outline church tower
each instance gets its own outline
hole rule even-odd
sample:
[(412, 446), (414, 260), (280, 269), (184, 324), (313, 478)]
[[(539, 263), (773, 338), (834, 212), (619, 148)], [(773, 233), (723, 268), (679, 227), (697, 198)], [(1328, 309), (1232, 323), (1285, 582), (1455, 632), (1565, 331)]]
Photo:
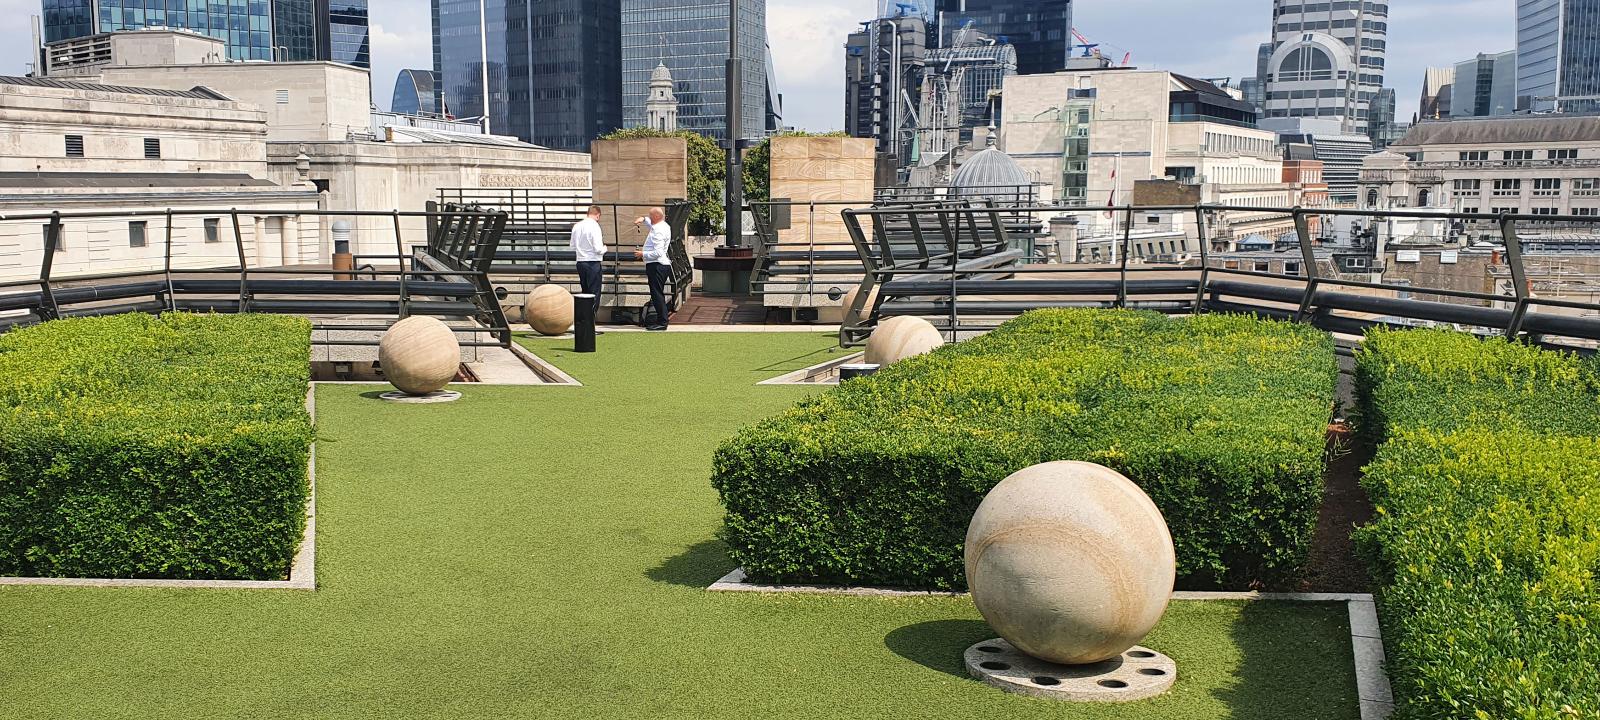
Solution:
[(647, 126), (653, 129), (666, 132), (677, 131), (678, 110), (679, 104), (673, 91), (674, 81), (670, 70), (661, 62), (652, 74), (645, 106)]

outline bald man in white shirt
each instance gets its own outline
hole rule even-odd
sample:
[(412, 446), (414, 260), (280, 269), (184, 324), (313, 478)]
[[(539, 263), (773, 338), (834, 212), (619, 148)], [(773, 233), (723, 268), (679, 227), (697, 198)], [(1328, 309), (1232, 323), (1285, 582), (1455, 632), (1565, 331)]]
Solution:
[(597, 313), (600, 306), (603, 272), (602, 263), (607, 252), (602, 229), (599, 223), (603, 213), (599, 206), (591, 206), (588, 210), (586, 218), (573, 226), (570, 244), (576, 255), (581, 293), (592, 295), (593, 312)]
[(665, 290), (666, 283), (671, 276), (672, 264), (670, 253), (672, 234), (670, 225), (666, 222), (664, 208), (657, 207), (649, 209), (647, 217), (637, 218), (635, 225), (643, 227), (648, 222), (648, 234), (643, 248), (635, 253), (635, 257), (645, 261), (652, 306), (656, 312), (656, 322), (645, 327), (651, 331), (666, 331), (668, 323), (668, 312)]

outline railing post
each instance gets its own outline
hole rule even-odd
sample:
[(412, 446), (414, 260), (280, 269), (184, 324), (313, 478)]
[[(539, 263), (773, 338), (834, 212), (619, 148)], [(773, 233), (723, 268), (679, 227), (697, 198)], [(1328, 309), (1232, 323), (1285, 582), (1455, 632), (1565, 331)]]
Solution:
[(1201, 266), (1195, 305), (1194, 314), (1198, 315), (1204, 313), (1204, 301), (1207, 290), (1209, 278), (1209, 239), (1207, 235), (1207, 227), (1205, 211), (1203, 205), (1195, 205), (1197, 240), (1200, 246)]
[(164, 275), (167, 291), (168, 309), (176, 313), (177, 308), (176, 303), (175, 288), (172, 276), (173, 242), (173, 212), (170, 207), (165, 210), (166, 225), (165, 230), (165, 242)]
[(42, 260), (39, 281), (41, 289), (41, 298), (40, 313), (41, 319), (46, 321), (59, 318), (60, 314), (51, 283), (54, 256), (60, 246), (60, 236), (63, 230), (60, 211), (53, 211), (46, 234), (44, 252)]
[(1303, 208), (1297, 206), (1291, 211), (1302, 256), (1302, 269), (1307, 279), (1307, 287), (1295, 317), (1295, 322), (1302, 322), (1311, 311), (1319, 285), (1320, 279), (1317, 271), (1315, 253), (1311, 243), (1308, 218)]
[(400, 211), (396, 208), (392, 214), (394, 235), (397, 251), (397, 258), (399, 287), (397, 313), (399, 319), (406, 319), (409, 315), (409, 296), (408, 279), (409, 271), (414, 265), (408, 261), (412, 258), (406, 253), (402, 233)]
[(248, 312), (249, 299), (248, 284), (249, 270), (242, 239), (242, 232), (237, 208), (232, 208), (230, 212), (236, 248), (240, 266), (239, 313), (243, 314)]
[[(958, 241), (952, 238), (949, 243), (958, 249), (950, 255), (949, 264), (950, 269), (949, 288), (949, 342), (953, 343), (958, 342), (957, 332), (959, 325), (958, 299), (959, 295), (957, 268), (961, 260)], [(951, 230), (944, 210), (940, 208), (935, 211), (939, 213), (942, 231), (948, 235)]]
[(1129, 256), (1131, 252), (1131, 232), (1134, 222), (1134, 210), (1133, 205), (1125, 206), (1125, 224), (1121, 243), (1122, 249), (1119, 267), (1119, 276), (1118, 293), (1115, 306), (1120, 309), (1126, 308), (1127, 298), (1128, 272)]
[[(816, 294), (816, 260), (815, 256), (816, 250), (815, 221), (816, 201), (813, 199), (808, 201), (807, 237), (808, 247), (808, 265), (807, 302), (814, 301)], [(776, 246), (778, 238), (778, 231), (774, 228), (773, 233), (774, 246)], [(792, 220), (792, 201), (789, 208), (789, 213)], [(768, 217), (770, 225), (771, 215), (771, 207), (770, 204)]]
[(1511, 340), (1519, 337), (1529, 306), (1530, 290), (1528, 286), (1520, 241), (1515, 228), (1515, 220), (1511, 214), (1503, 214), (1499, 220), (1500, 230), (1506, 249), (1506, 257), (1512, 278), (1513, 292), (1516, 298), (1511, 319), (1506, 330), (1506, 337)]

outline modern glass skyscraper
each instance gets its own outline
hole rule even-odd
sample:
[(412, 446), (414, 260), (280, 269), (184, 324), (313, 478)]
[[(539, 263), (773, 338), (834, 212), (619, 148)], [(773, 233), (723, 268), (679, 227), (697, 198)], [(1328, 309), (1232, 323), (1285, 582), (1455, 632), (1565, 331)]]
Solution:
[[(728, 0), (622, 0), (622, 71), (624, 127), (645, 126), (645, 106), (651, 74), (663, 62), (672, 72), (679, 106), (678, 127), (719, 139), (726, 138), (726, 64), (729, 49)], [(738, 52), (743, 62), (743, 138), (753, 138), (765, 135), (768, 113), (768, 80), (766, 42), (766, 0), (739, 0), (741, 13)]]
[(1519, 0), (1517, 24), (1517, 108), (1541, 111), (1590, 112), (1600, 108), (1600, 38), (1600, 0)]
[(485, 103), (484, 70), (487, 63), (490, 132), (516, 136), (528, 142), (557, 149), (586, 151), (591, 140), (622, 126), (620, 20), (617, 3), (588, 0), (491, 0), (485, 1), (487, 36), (480, 38), (479, 0), (433, 0), (434, 72), (440, 103), (462, 117), (481, 117)]
[(110, 32), (157, 27), (188, 29), (224, 40), (230, 57), (237, 60), (331, 60), (369, 68), (368, 34), (365, 0), (43, 0), (45, 39), (47, 43)]
[(318, 10), (317, 27), (328, 29), (319, 36), (318, 58), (370, 69), (370, 38), (367, 0), (318, 0)]
[(976, 30), (997, 39), (998, 43), (1014, 45), (1018, 56), (1018, 73), (1023, 75), (1056, 72), (1065, 68), (1072, 49), (1072, 0), (938, 0), (935, 6), (943, 46), (949, 46), (970, 19)]
[(412, 115), (436, 115), (440, 114), (432, 71), (411, 69), (403, 69), (398, 74), (390, 108), (391, 112)]
[(274, 58), (272, 3), (266, 0), (211, 0), (207, 2), (160, 0), (43, 0), (45, 38), (47, 43), (121, 30), (132, 30), (158, 26), (189, 29), (225, 40), (230, 58), (241, 60), (270, 60)]

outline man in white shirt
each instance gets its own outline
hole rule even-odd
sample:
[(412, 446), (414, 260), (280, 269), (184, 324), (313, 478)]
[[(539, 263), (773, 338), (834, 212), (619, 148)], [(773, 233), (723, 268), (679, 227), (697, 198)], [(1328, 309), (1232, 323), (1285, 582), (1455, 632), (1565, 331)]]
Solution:
[(603, 273), (602, 265), (607, 249), (599, 221), (603, 213), (599, 206), (591, 206), (588, 210), (586, 218), (573, 226), (570, 244), (576, 255), (581, 293), (592, 295), (593, 313), (599, 310)]
[(649, 210), (647, 217), (638, 218), (635, 222), (636, 226), (642, 226), (648, 222), (648, 234), (643, 249), (635, 252), (636, 258), (645, 260), (652, 305), (657, 313), (655, 322), (646, 326), (649, 331), (665, 331), (668, 324), (668, 312), (665, 289), (666, 284), (671, 275), (672, 264), (670, 254), (672, 231), (665, 219), (664, 208), (656, 207)]

